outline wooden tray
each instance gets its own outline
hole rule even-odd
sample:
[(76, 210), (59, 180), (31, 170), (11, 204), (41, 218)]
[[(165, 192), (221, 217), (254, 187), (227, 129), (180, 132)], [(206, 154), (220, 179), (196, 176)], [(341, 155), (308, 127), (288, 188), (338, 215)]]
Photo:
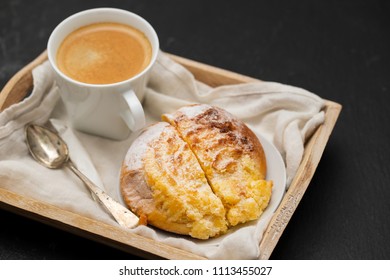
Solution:
[[(123, 231), (120, 229), (59, 208), (6, 190), (1, 187), (2, 182), (0, 180), (0, 207), (50, 225), (131, 253), (149, 258), (184, 259), (205, 259), (195, 254), (163, 244), (139, 235)], [(268, 259), (287, 225), (307, 188), (314, 174), (327, 142), (336, 122), (341, 109), (341, 105), (331, 101), (325, 100), (325, 122), (316, 131), (306, 144), (304, 156), (297, 173), (281, 203), (273, 216), (260, 244), (260, 259)], [(47, 55), (46, 51), (12, 77), (0, 93), (0, 112), (11, 105), (20, 101), (32, 90), (32, 69), (47, 60)], [(191, 71), (197, 79), (211, 86), (216, 86), (257, 81), (259, 80), (176, 56), (169, 55), (176, 61)]]

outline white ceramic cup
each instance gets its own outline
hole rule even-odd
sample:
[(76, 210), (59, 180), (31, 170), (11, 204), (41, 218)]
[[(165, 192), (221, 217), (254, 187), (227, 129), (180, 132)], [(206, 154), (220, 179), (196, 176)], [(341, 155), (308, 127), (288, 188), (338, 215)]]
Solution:
[[(97, 8), (80, 12), (69, 17), (60, 23), (53, 31), (49, 38), (47, 47), (49, 60), (51, 65), (56, 73), (55, 78), (60, 90), (62, 99), (66, 107), (69, 119), (74, 128), (84, 132), (117, 140), (121, 140), (125, 139), (130, 135), (131, 131), (136, 131), (145, 126), (145, 116), (141, 102), (143, 101), (145, 88), (148, 74), (157, 57), (159, 46), (158, 36), (152, 26), (145, 20), (136, 14), (123, 10), (111, 8)], [(67, 76), (58, 69), (56, 59), (57, 51), (60, 45), (67, 35), (73, 31), (83, 26), (99, 22), (111, 22), (125, 24), (136, 28), (144, 33), (151, 43), (152, 49), (152, 56), (149, 65), (141, 72), (135, 76), (127, 80), (111, 84), (88, 84), (77, 81)]]

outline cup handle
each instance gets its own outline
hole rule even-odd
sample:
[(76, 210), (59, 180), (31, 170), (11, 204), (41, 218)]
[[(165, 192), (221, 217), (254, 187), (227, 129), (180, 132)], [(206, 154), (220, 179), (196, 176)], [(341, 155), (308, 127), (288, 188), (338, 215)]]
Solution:
[(141, 103), (133, 90), (130, 90), (123, 93), (122, 92), (122, 96), (126, 102), (129, 110), (125, 110), (121, 112), (121, 116), (124, 121), (127, 125), (131, 131), (136, 131), (144, 127), (146, 122), (145, 118), (145, 114)]

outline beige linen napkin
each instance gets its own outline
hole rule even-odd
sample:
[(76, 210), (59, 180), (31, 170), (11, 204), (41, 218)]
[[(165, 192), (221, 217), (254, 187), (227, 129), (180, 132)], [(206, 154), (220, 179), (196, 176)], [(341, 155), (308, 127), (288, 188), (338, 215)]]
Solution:
[[(117, 226), (108, 214), (94, 201), (80, 180), (67, 170), (49, 170), (39, 165), (29, 156), (24, 137), (24, 125), (30, 122), (45, 124), (49, 119), (69, 145), (72, 159), (79, 168), (97, 184), (106, 190), (113, 197), (121, 201), (119, 190), (119, 170), (126, 151), (138, 133), (132, 135), (126, 141), (113, 141), (74, 131), (68, 125), (65, 110), (60, 98), (58, 89), (53, 81), (53, 74), (50, 65), (46, 62), (33, 70), (34, 88), (30, 96), (19, 103), (8, 108), (0, 114), (0, 178), (1, 186), (19, 194), (31, 197), (86, 216)], [(195, 80), (190, 72), (161, 52), (152, 71), (145, 96), (144, 105), (148, 123), (159, 121), (161, 113), (169, 113), (186, 104), (197, 103), (207, 103), (224, 108), (243, 120), (256, 132), (260, 133), (276, 146), (282, 155), (287, 169), (287, 186), (291, 182), (302, 158), (305, 141), (324, 119), (324, 115), (321, 110), (324, 104), (321, 98), (303, 89), (272, 82), (264, 82), (225, 86), (212, 88)], [(200, 241), (141, 226), (131, 231), (209, 258), (218, 259), (256, 259), (260, 254), (258, 246), (271, 215), (249, 223), (221, 237), (207, 241)]]

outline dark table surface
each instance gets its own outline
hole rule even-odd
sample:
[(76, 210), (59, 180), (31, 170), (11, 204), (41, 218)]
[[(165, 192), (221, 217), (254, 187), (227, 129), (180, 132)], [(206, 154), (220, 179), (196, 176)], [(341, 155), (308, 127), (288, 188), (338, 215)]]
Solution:
[[(155, 28), (159, 36), (162, 50), (205, 63), (264, 80), (275, 81), (302, 87), (315, 93), (322, 97), (343, 104), (343, 109), (310, 185), (274, 251), (270, 259), (390, 259), (390, 124), (390, 110), (388, 105), (390, 90), (390, 2), (386, 0), (348, 1), (339, 0), (317, 1), (310, 0), (298, 1), (250, 1), (202, 0), (192, 1), (170, 0), (98, 1), (0, 0), (0, 89), (12, 75), (44, 50), (51, 31), (65, 17), (84, 9), (106, 6), (121, 8), (135, 12), (147, 19)], [(120, 251), (22, 217), (0, 209), (0, 259), (131, 259), (136, 257)]]

